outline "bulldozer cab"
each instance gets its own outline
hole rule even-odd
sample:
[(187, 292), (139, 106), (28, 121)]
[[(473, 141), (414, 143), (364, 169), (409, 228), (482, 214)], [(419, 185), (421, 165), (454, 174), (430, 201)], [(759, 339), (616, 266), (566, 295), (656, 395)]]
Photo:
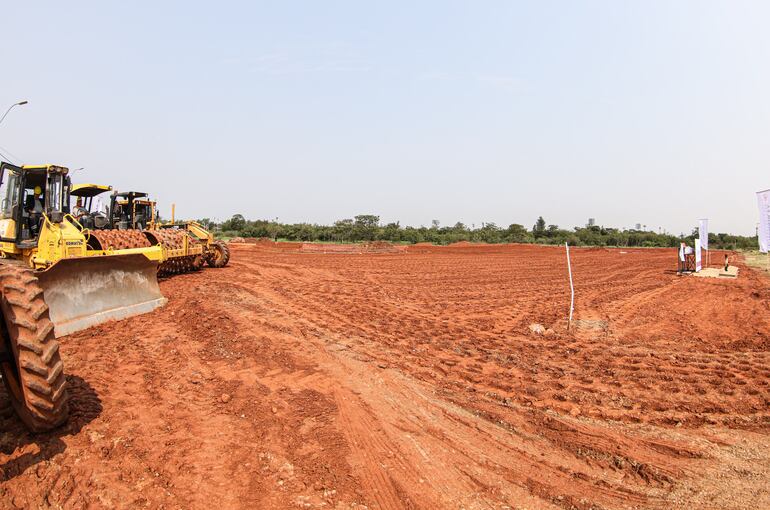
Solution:
[(0, 241), (13, 244), (20, 248), (35, 246), (44, 217), (55, 223), (61, 222), (65, 214), (69, 213), (70, 179), (67, 168), (54, 165), (30, 166), (17, 166), (7, 163), (0, 163)]
[(101, 194), (112, 190), (111, 186), (92, 184), (77, 184), (72, 186), (70, 194), (75, 200), (75, 204), (70, 206), (74, 217), (80, 222), (83, 227), (93, 229), (102, 229), (109, 228), (109, 211), (104, 209), (104, 205), (99, 197)]
[(110, 223), (113, 228), (121, 230), (134, 229), (143, 230), (154, 223), (155, 209), (155, 202), (148, 199), (148, 194), (143, 192), (128, 191), (128, 192), (113, 193), (111, 197), (110, 214)]

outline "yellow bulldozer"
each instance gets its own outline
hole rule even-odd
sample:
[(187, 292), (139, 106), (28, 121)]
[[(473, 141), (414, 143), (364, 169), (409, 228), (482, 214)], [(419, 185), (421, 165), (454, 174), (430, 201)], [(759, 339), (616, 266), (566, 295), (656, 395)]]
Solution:
[(93, 231), (80, 223), (70, 212), (71, 182), (68, 169), (57, 165), (23, 166), (0, 163), (0, 322), (0, 373), (15, 411), (32, 431), (44, 431), (59, 425), (66, 419), (68, 410), (66, 384), (57, 338), (103, 322), (148, 312), (166, 303), (157, 283), (157, 267), (165, 258), (160, 246), (122, 247), (93, 235)]
[(199, 223), (193, 221), (175, 222), (172, 215), (172, 222), (159, 222), (155, 201), (150, 200), (147, 193), (134, 191), (122, 192), (113, 192), (110, 196), (109, 205), (104, 212), (94, 201), (94, 197), (112, 190), (111, 186), (92, 184), (77, 184), (72, 187), (72, 196), (76, 197), (75, 214), (79, 222), (91, 228), (91, 235), (107, 243), (119, 244), (124, 247), (160, 246), (164, 253), (164, 260), (159, 267), (160, 274), (171, 274), (200, 269), (206, 262), (212, 267), (224, 267), (229, 262), (229, 249), (225, 243), (215, 240), (213, 235)]

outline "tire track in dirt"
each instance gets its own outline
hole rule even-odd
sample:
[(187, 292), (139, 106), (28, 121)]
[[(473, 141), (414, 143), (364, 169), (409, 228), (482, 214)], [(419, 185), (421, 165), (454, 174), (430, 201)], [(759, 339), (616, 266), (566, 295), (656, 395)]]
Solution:
[[(354, 423), (363, 422), (367, 425), (363, 429), (353, 428), (353, 444), (358, 447), (362, 445), (366, 445), (361, 448), (369, 458), (373, 455), (372, 450), (381, 454), (385, 450), (393, 451), (393, 445), (388, 448), (381, 447), (377, 449), (374, 445), (378, 443), (370, 439), (368, 440), (363, 439), (373, 436), (371, 422), (363, 418), (368, 415), (365, 413), (356, 413), (358, 417)], [(376, 501), (384, 508), (389, 508), (394, 506), (397, 497), (394, 493), (393, 480), (381, 479), (377, 483), (378, 475), (376, 471), (369, 477), (365, 477), (364, 480), (374, 480), (370, 485), (371, 492), (380, 496)], [(272, 297), (275, 302), (273, 306), (276, 310), (281, 309), (285, 306), (289, 308), (284, 310), (283, 314), (292, 309), (296, 300), (293, 296), (291, 303), (281, 303), (282, 296)], [(299, 313), (295, 314), (292, 320), (295, 325), (308, 320), (312, 323), (312, 315), (308, 315), (304, 309)], [(516, 460), (519, 465), (533, 464), (533, 469), (543, 472), (543, 466), (534, 466), (536, 463), (530, 458), (519, 455)], [(431, 473), (430, 467), (422, 464), (419, 459), (413, 459), (410, 464), (420, 466), (418, 471), (427, 477), (426, 473)], [(476, 480), (483, 479), (489, 479), (491, 473), (480, 473), (475, 477), (464, 470), (464, 478)], [(466, 485), (458, 486), (456, 482), (452, 492), (457, 493), (464, 493), (473, 492), (472, 488)], [(466, 422), (464, 431), (455, 435), (460, 436), (474, 436), (478, 427), (477, 425), (471, 430), (467, 430), (469, 427)], [(534, 483), (532, 478), (523, 478), (519, 477), (518, 479), (508, 480), (509, 481), (517, 482), (522, 486), (532, 485)], [(390, 399), (394, 402), (399, 401), (411, 401), (414, 397), (413, 390), (409, 395), (403, 394), (396, 399)], [(404, 432), (408, 430), (414, 431), (419, 430), (425, 426), (425, 423), (418, 422), (411, 425), (410, 429), (401, 430)], [(619, 500), (616, 493), (616, 504), (622, 501), (627, 501), (631, 495), (628, 491), (623, 491), (623, 496)], [(427, 507), (435, 507), (444, 504), (450, 504), (450, 501), (444, 501), (440, 504), (434, 501), (424, 505)], [(499, 449), (506, 441), (498, 441), (491, 449)], [(632, 459), (625, 459), (630, 461), (635, 467), (644, 466), (639, 462), (637, 462)], [(645, 501), (644, 496), (636, 496), (637, 504)], [(570, 496), (569, 501), (578, 501), (585, 498), (580, 498), (576, 496)], [(409, 414), (407, 410), (396, 410), (395, 414)], [(609, 499), (613, 493), (612, 490), (603, 490)], [(373, 407), (380, 409), (384, 407), (382, 402)], [(346, 402), (348, 399), (343, 397), (341, 401), (338, 397), (338, 403)], [(446, 437), (446, 432), (438, 430), (440, 435)], [(643, 478), (646, 476), (645, 482), (650, 480), (650, 475), (646, 474)], [(547, 488), (540, 487), (541, 492), (547, 492)], [(265, 300), (266, 296), (263, 290), (261, 298)], [(344, 422), (348, 423), (352, 420), (342, 418)], [(353, 360), (358, 360), (359, 356), (353, 356)], [(356, 434), (356, 430), (363, 431), (364, 434), (360, 433)], [(335, 380), (341, 381), (342, 377), (336, 377)], [(409, 500), (406, 502), (402, 501), (401, 503), (414, 503)], [(383, 440), (378, 444), (387, 444)], [(585, 444), (583, 446), (584, 450), (588, 450)], [(317, 352), (313, 357), (318, 359)], [(419, 410), (426, 412), (424, 407)], [(445, 480), (444, 485), (449, 485)], [(386, 459), (380, 459), (380, 463)], [(413, 483), (413, 479), (407, 482)], [(369, 398), (375, 399), (374, 395)], [(344, 415), (342, 408), (340, 412)], [(362, 375), (361, 378), (363, 379), (366, 377)], [(338, 341), (335, 345), (340, 345)], [(593, 487), (592, 491), (597, 491)], [(522, 496), (518, 495), (519, 500)], [(242, 289), (243, 292), (249, 292)], [(461, 480), (463, 477), (457, 477)], [(282, 281), (286, 281), (285, 277)], [(607, 453), (603, 455), (609, 456)], [(358, 391), (356, 393), (361, 394)], [(398, 486), (401, 487), (400, 483)]]
[[(674, 256), (666, 250), (610, 251), (575, 249), (578, 328), (568, 333), (562, 317), (568, 303), (563, 254), (558, 248), (519, 246), (430, 248), (393, 255), (314, 254), (270, 247), (234, 246), (230, 267), (174, 277), (160, 283), (170, 305), (147, 315), (107, 325), (64, 339), (61, 352), (69, 374), (81, 379), (72, 430), (29, 443), (11, 418), (11, 436), (0, 434), (0, 466), (11, 476), (0, 482), (0, 499), (25, 508), (139, 507), (230, 508), (640, 508), (703, 507), (756, 508), (770, 502), (765, 481), (770, 480), (770, 459), (766, 448), (770, 397), (767, 344), (762, 336), (768, 325), (766, 286), (751, 275), (725, 286), (666, 274)], [(691, 323), (670, 310), (719, 310), (725, 301), (734, 305), (720, 313), (713, 342), (705, 329), (693, 337)], [(540, 336), (528, 330), (529, 323), (542, 322), (550, 331)], [(700, 302), (682, 299), (697, 292)]]

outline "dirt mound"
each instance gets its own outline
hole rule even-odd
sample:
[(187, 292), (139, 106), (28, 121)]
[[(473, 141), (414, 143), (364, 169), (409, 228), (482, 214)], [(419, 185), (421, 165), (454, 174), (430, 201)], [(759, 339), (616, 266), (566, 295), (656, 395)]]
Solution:
[(432, 243), (424, 242), (408, 245), (405, 250), (410, 253), (432, 253), (439, 249), (444, 248), (444, 247), (436, 245)]
[(300, 251), (304, 243), (298, 242), (288, 242), (280, 241), (282, 242), (277, 242), (273, 244), (273, 248), (280, 251)]
[(270, 238), (266, 237), (255, 238), (244, 238), (244, 243), (250, 246), (255, 246), (264, 249), (280, 251), (299, 251), (301, 248), (303, 243), (297, 242), (287, 242), (281, 241), (277, 242)]
[(248, 237), (244, 239), (246, 240), (245, 241), (250, 244), (265, 245), (270, 246), (276, 243), (270, 238), (266, 237), (255, 238), (253, 237)]
[(390, 242), (384, 241), (376, 241), (368, 243), (352, 244), (311, 243), (302, 243), (301, 252), (314, 253), (328, 253), (353, 254), (396, 253), (404, 251), (405, 247), (397, 246)]
[(246, 242), (244, 238), (242, 237), (234, 237), (229, 240), (228, 243), (232, 243), (237, 244), (244, 243)]
[(364, 244), (364, 251), (368, 253), (395, 253), (403, 250), (402, 246), (395, 246), (392, 242), (386, 241), (375, 241)]
[(362, 246), (355, 244), (337, 244), (315, 243), (303, 243), (301, 246), (301, 251), (308, 253), (362, 253)]

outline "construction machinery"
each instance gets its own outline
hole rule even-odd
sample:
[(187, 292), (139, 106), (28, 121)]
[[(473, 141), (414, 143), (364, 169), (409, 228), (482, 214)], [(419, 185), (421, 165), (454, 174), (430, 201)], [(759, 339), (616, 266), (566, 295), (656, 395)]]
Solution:
[(92, 235), (96, 231), (83, 226), (70, 212), (71, 183), (68, 169), (57, 165), (23, 166), (0, 163), (0, 325), (0, 372), (14, 409), (26, 425), (34, 431), (43, 431), (59, 425), (66, 419), (68, 406), (63, 368), (57, 338), (103, 322), (148, 312), (166, 303), (158, 286), (157, 267), (165, 258), (160, 246), (122, 248)]
[(114, 192), (110, 195), (108, 208), (104, 206), (99, 195), (112, 190), (112, 186), (93, 184), (76, 184), (72, 186), (71, 196), (76, 198), (76, 203), (73, 209), (73, 213), (81, 224), (91, 229), (143, 230), (154, 223), (154, 216), (155, 202), (148, 199), (147, 193), (141, 192)]
[(112, 187), (93, 184), (83, 184), (81, 185), (72, 185), (71, 190), (71, 196), (75, 196), (77, 200), (73, 208), (72, 213), (83, 227), (90, 229), (100, 229), (107, 228), (110, 224), (110, 218), (103, 212), (103, 208), (99, 195), (107, 191), (111, 191)]
[[(94, 208), (93, 197), (113, 189), (109, 186), (90, 184), (78, 184), (73, 186), (72, 195), (76, 197), (81, 205), (78, 218), (95, 228), (91, 235), (108, 243), (115, 238), (127, 243), (124, 248), (160, 245), (164, 252), (164, 260), (159, 267), (160, 274), (172, 274), (201, 269), (206, 262), (214, 268), (224, 267), (229, 262), (229, 250), (225, 243), (215, 240), (213, 235), (199, 223), (194, 221), (174, 222), (172, 205), (172, 220), (169, 224), (161, 222), (158, 217), (155, 201), (150, 200), (147, 193), (138, 191), (114, 192), (110, 195), (110, 205), (105, 214)], [(106, 224), (100, 220), (102, 216), (107, 218)]]
[[(154, 223), (155, 227), (159, 229), (172, 230), (181, 230), (185, 232), (203, 246), (204, 259), (211, 267), (218, 268), (226, 266), (229, 262), (230, 254), (227, 244), (221, 241), (216, 241), (213, 236), (201, 223), (194, 221), (175, 221), (175, 205), (172, 203), (172, 208), (171, 221), (167, 223)], [(158, 217), (154, 213), (153, 217)]]
[(151, 228), (155, 220), (155, 202), (150, 200), (147, 193), (141, 192), (130, 191), (128, 192), (114, 192), (110, 198), (110, 228), (123, 230), (130, 229), (136, 229), (143, 230), (146, 228)]

